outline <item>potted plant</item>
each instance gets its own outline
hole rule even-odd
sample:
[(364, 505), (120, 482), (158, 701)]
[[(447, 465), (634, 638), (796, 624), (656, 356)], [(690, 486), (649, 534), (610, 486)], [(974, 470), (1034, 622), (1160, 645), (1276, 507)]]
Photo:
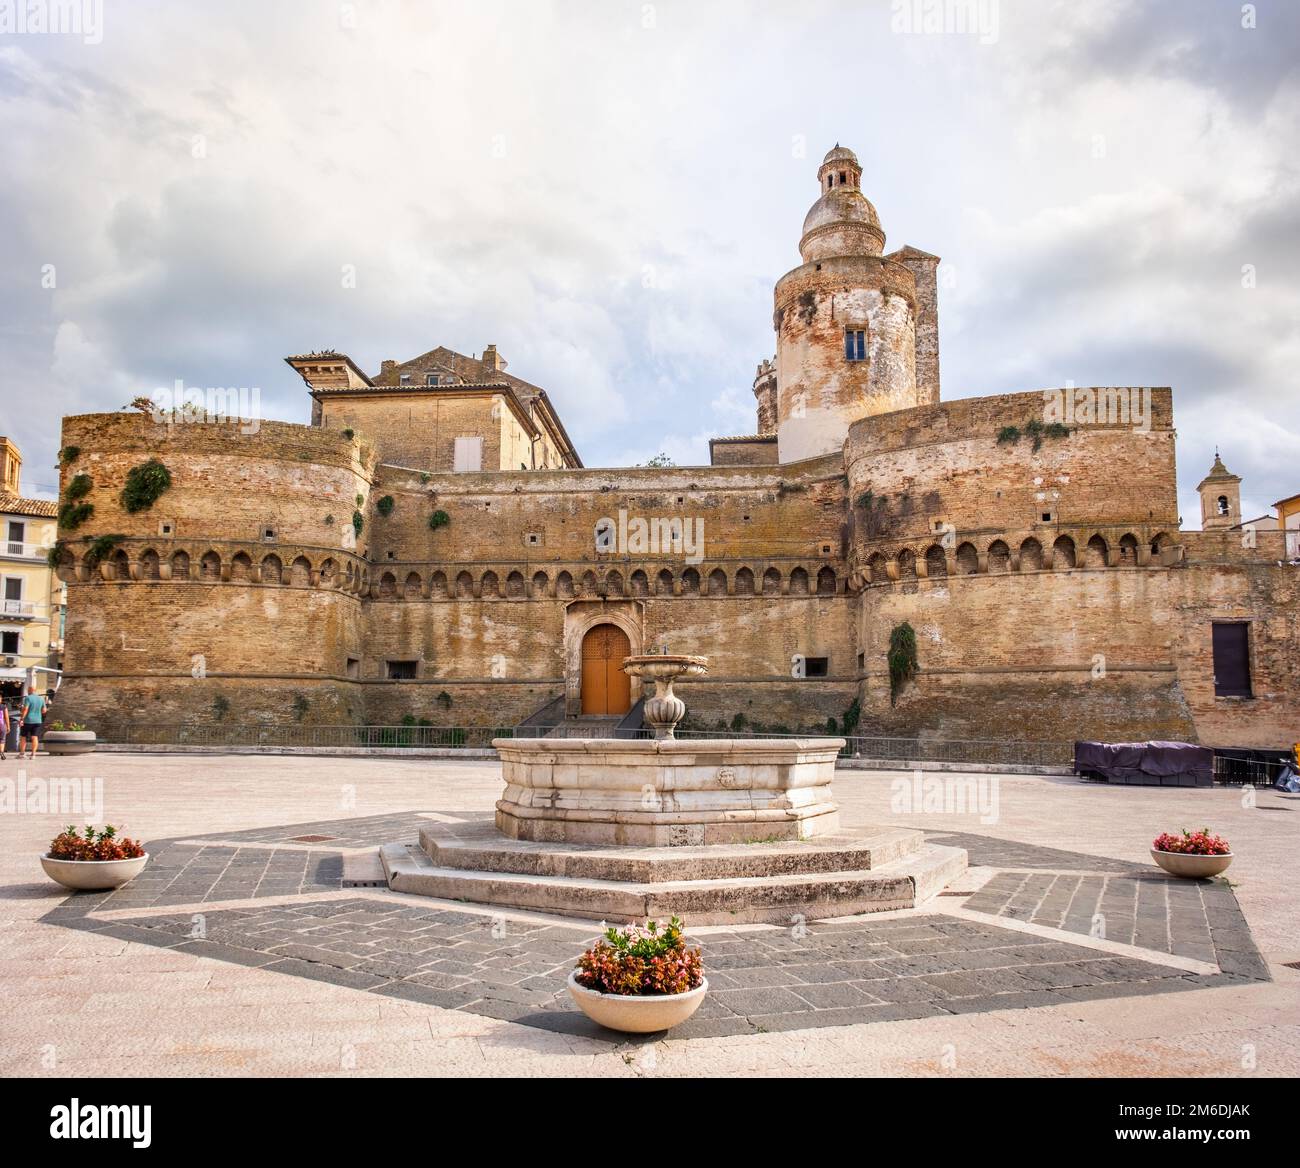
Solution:
[(1218, 875), (1229, 867), (1233, 858), (1229, 845), (1222, 837), (1211, 834), (1208, 826), (1194, 832), (1183, 829), (1181, 835), (1163, 833), (1152, 842), (1151, 854), (1156, 863), (1163, 869), (1173, 875), (1186, 878), (1205, 878)]
[(117, 888), (136, 876), (145, 866), (149, 857), (138, 841), (118, 836), (116, 828), (111, 823), (98, 832), (88, 825), (81, 835), (71, 824), (52, 841), (48, 852), (40, 858), (47, 876), (66, 887), (75, 890), (104, 890)]
[(675, 916), (665, 927), (649, 920), (644, 927), (629, 925), (626, 929), (608, 928), (603, 937), (582, 955), (567, 981), (569, 992), (583, 1012), (594, 1021), (610, 1029), (633, 1033), (649, 1033), (666, 1030), (687, 1020), (702, 1002), (709, 986), (703, 972), (700, 949), (686, 949), (681, 921)]
[(86, 728), (83, 724), (72, 722), (66, 723), (56, 720), (50, 723), (43, 737), (45, 748), (50, 755), (68, 755), (88, 753), (94, 750), (97, 741), (95, 732)]

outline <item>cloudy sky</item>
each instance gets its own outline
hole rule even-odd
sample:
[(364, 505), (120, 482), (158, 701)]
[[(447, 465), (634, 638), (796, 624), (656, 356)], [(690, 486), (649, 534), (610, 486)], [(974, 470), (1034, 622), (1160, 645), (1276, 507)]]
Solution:
[(258, 387), (265, 416), (306, 422), (309, 403), (284, 354), (335, 346), (370, 371), (441, 344), (472, 354), (495, 342), (515, 373), (548, 388), (588, 466), (633, 463), (664, 450), (680, 463), (706, 462), (708, 436), (753, 431), (753, 367), (773, 352), (771, 285), (798, 261), (797, 242), (821, 155), (837, 140), (856, 149), (891, 249), (909, 243), (944, 257), (940, 306), (943, 395), (949, 398), (1066, 385), (1173, 385), (1185, 525), (1199, 524), (1194, 488), (1219, 445), (1252, 517), (1300, 487), (1300, 178), (1300, 6), (1291, 1), (980, 0), (983, 28), (930, 31), (908, 19), (917, 8), (943, 14), (943, 0), (632, 2), (628, 0), (249, 0), (106, 0), (87, 36), (0, 32), (0, 331), (5, 375), (0, 428), (24, 447), (26, 493), (50, 493), (61, 414), (110, 409), (169, 385)]

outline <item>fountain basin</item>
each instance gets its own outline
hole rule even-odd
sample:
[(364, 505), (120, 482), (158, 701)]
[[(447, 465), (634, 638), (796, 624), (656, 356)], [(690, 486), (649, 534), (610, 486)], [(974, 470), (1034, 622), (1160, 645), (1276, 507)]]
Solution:
[(518, 840), (663, 847), (807, 839), (838, 831), (839, 819), (831, 788), (836, 756), (845, 743), (842, 738), (785, 739), (498, 739), (493, 742), (502, 762), (505, 791), (496, 806), (496, 826), (507, 837)]

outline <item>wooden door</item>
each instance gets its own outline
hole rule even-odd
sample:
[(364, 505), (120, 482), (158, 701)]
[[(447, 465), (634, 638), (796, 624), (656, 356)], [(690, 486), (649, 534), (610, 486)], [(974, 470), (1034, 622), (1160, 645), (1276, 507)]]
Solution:
[(1248, 697), (1252, 696), (1249, 655), (1249, 626), (1244, 623), (1213, 623), (1212, 628), (1212, 639), (1214, 678), (1216, 696), (1229, 696)]
[(630, 678), (622, 669), (622, 662), (631, 652), (629, 638), (623, 630), (613, 624), (602, 624), (594, 627), (587, 632), (583, 640), (581, 652), (581, 710), (584, 715), (623, 715), (630, 709)]

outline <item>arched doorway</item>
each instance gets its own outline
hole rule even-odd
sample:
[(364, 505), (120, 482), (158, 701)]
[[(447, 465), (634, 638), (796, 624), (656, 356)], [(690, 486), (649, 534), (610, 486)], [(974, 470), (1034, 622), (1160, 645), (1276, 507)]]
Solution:
[(628, 635), (618, 626), (606, 623), (594, 626), (584, 636), (581, 648), (581, 711), (583, 715), (623, 715), (630, 709), (631, 678), (622, 670), (622, 662), (631, 652)]

